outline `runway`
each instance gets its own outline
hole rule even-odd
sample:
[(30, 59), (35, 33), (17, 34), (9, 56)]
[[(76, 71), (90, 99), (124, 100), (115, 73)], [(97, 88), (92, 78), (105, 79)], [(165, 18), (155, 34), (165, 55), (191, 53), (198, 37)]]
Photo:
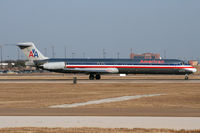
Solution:
[(175, 129), (185, 129), (189, 130), (200, 129), (199, 125), (200, 121), (200, 118), (192, 117), (108, 117), (86, 116), (35, 116), (0, 116), (0, 128), (17, 127), (47, 127), (51, 128), (58, 127), (66, 128), (81, 127), (89, 127), (110, 128), (156, 128)]
[[(83, 84), (100, 83), (138, 83), (136, 84), (141, 83), (173, 83), (200, 83), (200, 80), (198, 79), (192, 79), (188, 80), (180, 79), (107, 79), (97, 80), (81, 79), (77, 79), (77, 83)], [(0, 83), (70, 83), (68, 84), (73, 83), (73, 79), (0, 79)]]

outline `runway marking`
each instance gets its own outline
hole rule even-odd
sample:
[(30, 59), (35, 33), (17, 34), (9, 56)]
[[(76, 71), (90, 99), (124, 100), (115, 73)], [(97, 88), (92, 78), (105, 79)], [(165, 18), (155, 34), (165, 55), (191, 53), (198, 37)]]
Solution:
[(129, 100), (142, 98), (145, 97), (150, 97), (157, 96), (166, 95), (164, 94), (151, 94), (147, 95), (143, 95), (127, 96), (113, 98), (109, 98), (97, 100), (85, 102), (79, 103), (67, 104), (57, 105), (49, 106), (49, 108), (69, 108), (82, 106), (96, 104), (108, 103), (115, 102), (125, 101)]

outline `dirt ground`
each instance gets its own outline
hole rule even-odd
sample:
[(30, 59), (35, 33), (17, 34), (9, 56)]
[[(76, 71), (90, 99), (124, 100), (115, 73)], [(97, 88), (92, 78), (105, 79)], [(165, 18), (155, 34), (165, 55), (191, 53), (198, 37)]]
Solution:
[(200, 131), (200, 130), (178, 130), (160, 129), (113, 129), (95, 128), (33, 128), (29, 127), (31, 128), (6, 128), (0, 129), (0, 133), (23, 133), (21, 132), (26, 133), (59, 133), (57, 132), (62, 133), (199, 133)]
[[(113, 84), (111, 83), (101, 84), (103, 83), (89, 84), (77, 84), (77, 85), (61, 83), (50, 83), (52, 84), (44, 83), (37, 84), (31, 83), (9, 83), (11, 84), (2, 83), (0, 86), (0, 115), (10, 115), (19, 114), (30, 115), (31, 110), (33, 116), (35, 112), (38, 115), (45, 115), (43, 114), (52, 115), (89, 115), (87, 114), (96, 115), (113, 115), (111, 114), (118, 115), (150, 115), (155, 116), (156, 114), (159, 116), (165, 114), (165, 115), (170, 114), (170, 116), (200, 116), (200, 83), (180, 83), (182, 84), (174, 83), (147, 83), (141, 84), (133, 83), (135, 84), (117, 83)], [(67, 104), (83, 102), (87, 102), (87, 101), (126, 96), (140, 95), (141, 94), (165, 94), (160, 96), (150, 97), (143, 98), (119, 102), (107, 103), (102, 104), (90, 105), (75, 108), (65, 109), (50, 109), (47, 107), (54, 105)], [(179, 76), (174, 78), (180, 78)], [(29, 78), (34, 78), (32, 77), (26, 77)]]
[(0, 84), (0, 108), (47, 108), (48, 106), (55, 105), (75, 103), (84, 102), (101, 99), (117, 97), (126, 96), (138, 95), (143, 94), (165, 94), (161, 96), (150, 97), (132, 100), (127, 101), (110, 103), (93, 105), (84, 106), (81, 108), (106, 108), (110, 107), (121, 108), (149, 107), (170, 108), (189, 108), (200, 109), (200, 84), (150, 84), (125, 84), (121, 83), (117, 84), (76, 84), (78, 85), (59, 83), (52, 84), (40, 83), (41, 84), (25, 83), (17, 84)]

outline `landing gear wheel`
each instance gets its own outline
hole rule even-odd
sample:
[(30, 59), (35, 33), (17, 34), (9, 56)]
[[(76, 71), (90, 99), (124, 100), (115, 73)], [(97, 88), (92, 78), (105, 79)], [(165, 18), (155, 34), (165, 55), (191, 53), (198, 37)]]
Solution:
[(185, 77), (185, 80), (188, 80), (189, 78), (187, 74)]
[(94, 80), (94, 75), (92, 74), (90, 74), (89, 77), (90, 80)]
[(99, 74), (97, 74), (95, 78), (97, 79), (95, 80), (100, 80), (101, 79), (101, 75)]

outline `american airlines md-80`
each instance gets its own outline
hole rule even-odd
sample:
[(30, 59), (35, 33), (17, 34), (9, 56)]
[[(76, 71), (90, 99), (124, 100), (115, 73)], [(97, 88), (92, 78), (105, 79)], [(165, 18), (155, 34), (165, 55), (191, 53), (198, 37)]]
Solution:
[(33, 65), (38, 68), (54, 72), (69, 73), (84, 73), (89, 75), (89, 79), (92, 80), (97, 79), (97, 80), (101, 79), (101, 75), (104, 74), (164, 74), (181, 75), (185, 75), (185, 79), (187, 80), (188, 79), (188, 75), (193, 73), (196, 72), (196, 68), (190, 65), (186, 64), (184, 64), (184, 61), (175, 59), (90, 59), (80, 58), (74, 59), (68, 58), (64, 59), (60, 58), (50, 58), (46, 57), (35, 47), (34, 43), (30, 42), (25, 42), (27, 43), (18, 43), (17, 46), (23, 51), (25, 55), (28, 59), (31, 65)]

